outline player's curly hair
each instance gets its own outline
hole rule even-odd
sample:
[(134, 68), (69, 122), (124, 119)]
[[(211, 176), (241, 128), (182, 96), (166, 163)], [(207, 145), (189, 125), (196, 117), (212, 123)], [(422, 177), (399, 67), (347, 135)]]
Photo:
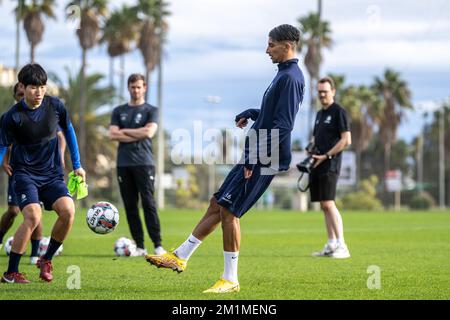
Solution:
[(297, 28), (291, 25), (287, 24), (282, 24), (272, 29), (269, 33), (269, 37), (273, 40), (279, 42), (283, 41), (287, 41), (291, 42), (296, 46), (299, 44), (300, 40), (300, 30)]

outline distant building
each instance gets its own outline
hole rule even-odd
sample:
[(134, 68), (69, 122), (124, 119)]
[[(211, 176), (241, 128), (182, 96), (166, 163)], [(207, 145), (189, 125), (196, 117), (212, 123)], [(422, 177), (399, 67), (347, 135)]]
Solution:
[(2, 64), (0, 64), (0, 86), (6, 87), (10, 87), (14, 85), (16, 82), (16, 77), (15, 70), (16, 69), (7, 67)]

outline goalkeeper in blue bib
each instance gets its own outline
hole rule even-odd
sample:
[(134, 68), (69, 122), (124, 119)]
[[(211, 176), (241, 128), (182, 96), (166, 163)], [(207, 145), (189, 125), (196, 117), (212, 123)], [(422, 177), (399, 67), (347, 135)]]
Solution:
[(19, 71), (18, 80), (23, 86), (25, 93), (24, 98), (3, 115), (0, 120), (0, 164), (10, 144), (12, 149), (10, 162), (13, 168), (14, 192), (16, 194), (19, 207), (24, 217), (23, 223), (19, 227), (14, 236), (7, 270), (0, 279), (2, 283), (20, 283), (25, 284), (30, 282), (19, 270), (19, 263), (32, 233), (39, 223), (41, 219), (42, 212), (40, 204), (42, 202), (46, 210), (55, 210), (58, 216), (52, 231), (51, 238), (47, 251), (38, 261), (36, 265), (40, 270), (40, 278), (45, 281), (50, 282), (53, 278), (52, 258), (70, 231), (74, 220), (75, 206), (64, 180), (60, 151), (57, 135), (58, 124), (66, 139), (70, 152), (74, 173), (79, 176), (85, 181), (85, 172), (81, 165), (76, 136), (67, 111), (62, 102), (57, 98), (45, 95), (46, 91), (47, 75), (44, 69), (38, 64), (28, 64)]

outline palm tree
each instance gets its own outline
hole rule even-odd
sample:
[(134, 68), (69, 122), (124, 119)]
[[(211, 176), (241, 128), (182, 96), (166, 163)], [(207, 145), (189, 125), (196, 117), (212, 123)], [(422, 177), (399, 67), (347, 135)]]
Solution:
[[(107, 42), (108, 46), (107, 50), (110, 57), (110, 85), (113, 86), (114, 80), (114, 66), (113, 68), (114, 58), (119, 56), (124, 59), (125, 54), (131, 51), (133, 41), (137, 40), (138, 28), (137, 7), (130, 7), (123, 5), (121, 9), (113, 12), (105, 23), (103, 30), (103, 35), (100, 41), (102, 43)], [(124, 73), (122, 71), (121, 78), (120, 95), (123, 96)], [(122, 70), (124, 69), (123, 62), (122, 64)]]
[[(141, 22), (140, 33), (138, 43), (138, 47), (143, 57), (145, 69), (146, 69), (145, 74), (147, 81), (150, 84), (151, 73), (158, 64), (159, 67), (160, 58), (162, 51), (162, 44), (167, 33), (168, 27), (167, 21), (165, 19), (170, 13), (167, 9), (168, 3), (163, 0), (138, 0), (137, 8), (139, 13), (141, 16)], [(146, 100), (148, 100), (148, 90), (147, 92)]]
[(402, 80), (400, 74), (390, 69), (386, 69), (384, 73), (383, 78), (375, 77), (374, 84), (372, 88), (382, 101), (382, 112), (379, 125), (379, 136), (384, 148), (384, 172), (390, 169), (390, 163), (391, 149), (396, 140), (398, 127), (404, 118), (404, 109), (413, 109), (411, 98), (411, 92), (406, 82)]
[(353, 86), (347, 86), (349, 87), (342, 88), (340, 101), (346, 110), (351, 121), (352, 147), (354, 149), (356, 156), (356, 180), (358, 186), (361, 176), (361, 153), (367, 149), (372, 138), (377, 124), (379, 121), (379, 117), (381, 102), (375, 92), (366, 86), (361, 86), (357, 87)]
[[(80, 75), (79, 79), (80, 83), (79, 112), (80, 119), (78, 129), (79, 146), (82, 162), (85, 158), (86, 152), (86, 130), (85, 119), (87, 104), (86, 89), (86, 77), (87, 55), (87, 51), (92, 48), (98, 43), (101, 29), (100, 26), (100, 18), (105, 17), (107, 13), (107, 0), (76, 0), (71, 2), (67, 5), (67, 9), (77, 5), (80, 10), (80, 28), (76, 31), (82, 51)], [(73, 18), (69, 13), (68, 18)]]
[(43, 35), (45, 28), (44, 24), (41, 18), (42, 14), (50, 18), (56, 19), (53, 8), (55, 4), (55, 0), (34, 0), (29, 4), (22, 0), (18, 2), (18, 7), (16, 8), (17, 20), (23, 20), (24, 27), (28, 40), (30, 44), (30, 62), (33, 63), (35, 62), (35, 53), (36, 47), (42, 40)]
[(331, 48), (332, 43), (331, 34), (331, 30), (328, 21), (321, 21), (319, 14), (311, 13), (306, 16), (299, 18), (298, 21), (300, 25), (301, 37), (299, 49), (300, 52), (306, 43), (307, 49), (304, 60), (304, 63), (307, 69), (309, 76), (310, 85), (309, 85), (311, 101), (308, 117), (308, 136), (312, 131), (312, 118), (315, 107), (315, 85), (319, 78), (320, 74), (320, 66), (323, 60), (321, 50), (322, 47)]
[(15, 16), (16, 20), (16, 37), (15, 42), (16, 40), (15, 47), (15, 67), (16, 73), (18, 73), (20, 65), (20, 23), (22, 19), (23, 14), (22, 14), (25, 1), (26, 0), (18, 0), (18, 4), (14, 11)]

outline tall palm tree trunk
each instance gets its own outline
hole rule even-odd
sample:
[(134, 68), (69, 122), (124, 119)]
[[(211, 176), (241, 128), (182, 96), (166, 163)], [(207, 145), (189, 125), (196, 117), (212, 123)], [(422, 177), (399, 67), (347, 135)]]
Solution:
[(308, 113), (308, 124), (307, 126), (308, 130), (307, 134), (308, 138), (311, 138), (313, 133), (312, 130), (313, 114), (315, 110), (315, 105), (314, 86), (314, 79), (311, 75), (310, 80), (309, 88), (310, 94), (310, 105)]
[(157, 167), (157, 182), (158, 180), (157, 189), (157, 204), (159, 209), (163, 209), (165, 202), (165, 198), (163, 182), (164, 170), (164, 160), (165, 152), (164, 154), (165, 146), (164, 136), (163, 115), (163, 103), (162, 99), (163, 83), (163, 69), (162, 58), (160, 54), (158, 65), (157, 97), (158, 105), (159, 126), (158, 131), (158, 144)]
[(109, 64), (109, 85), (111, 88), (114, 87), (114, 57), (110, 57)]
[(122, 100), (124, 101), (126, 100), (125, 95), (125, 57), (123, 53), (120, 57), (120, 70), (121, 68), (120, 77), (120, 95)]
[(33, 43), (31, 43), (30, 57), (30, 61), (31, 63), (35, 63), (35, 53), (36, 45)]
[(22, 7), (22, 1), (20, 0), (18, 2), (18, 7), (16, 15), (16, 46), (15, 51), (16, 49), (15, 56), (15, 65), (16, 73), (20, 72), (19, 71), (20, 65), (20, 18)]
[(147, 82), (147, 90), (145, 94), (145, 99), (147, 103), (150, 103), (149, 96), (151, 81), (150, 76), (151, 78), (151, 72), (149, 68), (147, 66), (146, 69), (145, 78)]
[(78, 133), (79, 145), (80, 157), (83, 165), (85, 159), (86, 143), (86, 136), (85, 115), (87, 98), (86, 95), (86, 72), (87, 50), (82, 47), (82, 62), (80, 74), (80, 94), (79, 117), (79, 123), (78, 127), (79, 131)]

